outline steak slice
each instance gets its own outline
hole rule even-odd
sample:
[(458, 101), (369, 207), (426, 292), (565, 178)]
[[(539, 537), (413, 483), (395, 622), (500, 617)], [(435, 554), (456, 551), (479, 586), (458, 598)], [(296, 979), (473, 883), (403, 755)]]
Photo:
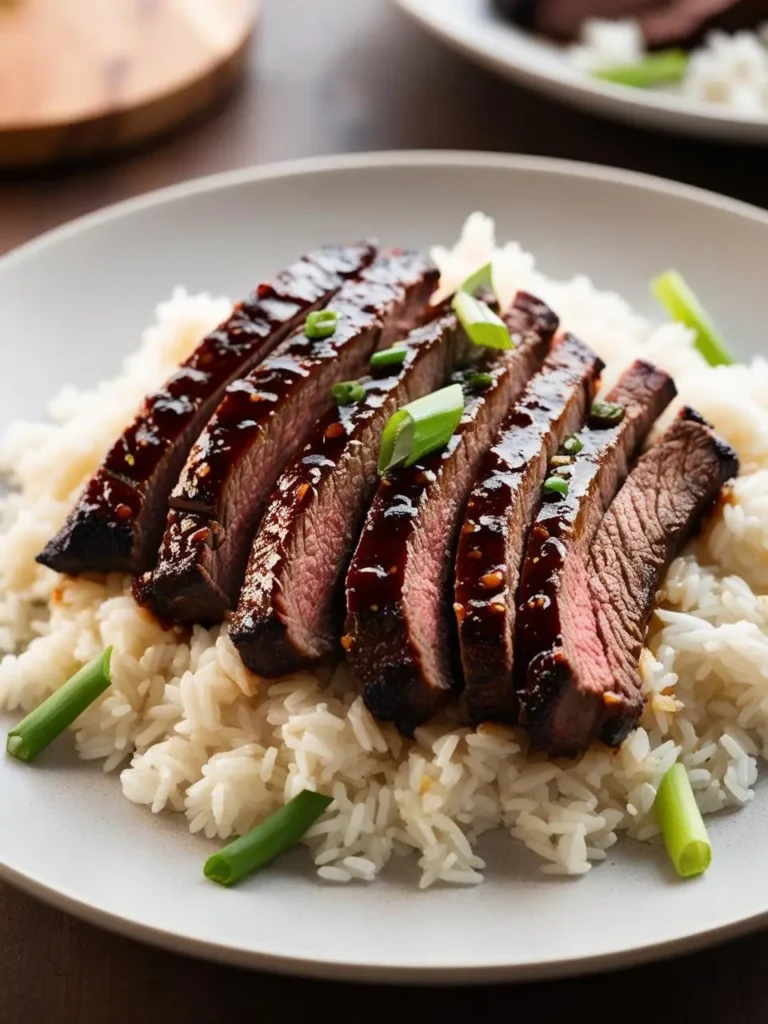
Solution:
[(325, 416), (333, 404), (330, 389), (335, 380), (359, 376), (374, 349), (386, 343), (420, 318), (437, 279), (437, 270), (419, 253), (397, 251), (380, 256), (357, 280), (345, 283), (332, 303), (338, 315), (337, 328), (331, 337), (310, 339), (301, 327), (246, 377), (231, 384), (210, 422), (194, 446), (174, 491), (157, 568), (136, 582), (136, 596), (162, 619), (179, 622), (215, 622), (236, 604), (255, 530), (278, 478), (320, 417)]
[(563, 622), (564, 640), (562, 653), (547, 666), (548, 677), (541, 682), (548, 687), (550, 701), (545, 718), (536, 721), (535, 739), (550, 752), (573, 754), (583, 751), (597, 736), (612, 745), (619, 745), (640, 716), (644, 703), (639, 661), (656, 593), (670, 563), (700, 526), (704, 515), (711, 509), (724, 483), (738, 473), (738, 457), (697, 413), (685, 408), (662, 438), (637, 463), (600, 524), (588, 554), (571, 576)]
[(343, 584), (349, 560), (377, 485), (377, 456), (382, 429), (396, 408), (441, 387), (466, 340), (451, 314), (413, 331), (402, 344), (406, 355), (402, 365), (362, 379), (367, 397), (357, 404), (334, 408), (318, 425), (306, 446), (281, 476), (255, 538), (238, 606), (228, 630), (246, 666), (263, 676), (274, 677), (320, 662), (335, 653), (343, 621)]
[(627, 475), (629, 464), (658, 417), (677, 393), (670, 376), (639, 360), (624, 372), (606, 399), (623, 407), (624, 416), (615, 427), (588, 426), (578, 435), (583, 447), (569, 467), (567, 496), (543, 503), (531, 529), (521, 570), (515, 641), (515, 679), (520, 705), (520, 717), (540, 744), (548, 733), (547, 721), (551, 705), (551, 665), (567, 659), (565, 621), (568, 614), (575, 614), (581, 609), (567, 604), (573, 588), (572, 576), (581, 572), (592, 540), (609, 505)]
[(326, 246), (306, 256), (276, 276), (274, 282), (260, 284), (245, 301), (235, 307), (230, 317), (207, 337), (158, 391), (146, 398), (133, 423), (123, 432), (83, 491), (62, 529), (38, 557), (39, 562), (57, 571), (71, 573), (122, 571), (136, 573), (153, 565), (166, 520), (168, 498), (191, 447), (221, 399), (227, 385), (253, 368), (299, 325), (309, 311), (323, 306), (347, 278), (357, 276), (373, 259), (376, 247), (369, 244), (350, 246)]
[(351, 669), (362, 686), (365, 704), (379, 719), (392, 720), (406, 736), (429, 718), (457, 686), (452, 671), (451, 589), (450, 580), (462, 511), (481, 461), (507, 411), (542, 362), (558, 322), (554, 314), (539, 301), (520, 292), (505, 320), (516, 343), (514, 350), (490, 354), (482, 366), (493, 378), (487, 390), (473, 390), (468, 384), (473, 370), (458, 371), (452, 379), (465, 385), (465, 406), (463, 418), (446, 448), (430, 454), (411, 467), (395, 471), (383, 479), (370, 510), (347, 577), (347, 634), (343, 640)]
[(512, 676), (514, 630), (519, 573), (527, 534), (540, 500), (548, 464), (567, 435), (580, 428), (594, 395), (596, 380), (604, 365), (591, 349), (570, 335), (560, 340), (503, 423), (484, 461), (469, 499), (459, 539), (455, 576), (455, 611), (468, 710), (473, 721), (516, 721), (517, 703)]
[(569, 40), (577, 37), (585, 21), (592, 19), (637, 19), (645, 41), (650, 46), (667, 46), (674, 44), (694, 45), (714, 29), (732, 33), (745, 29), (755, 29), (766, 17), (766, 0), (492, 0), (494, 8), (504, 17), (522, 26), (555, 38)]

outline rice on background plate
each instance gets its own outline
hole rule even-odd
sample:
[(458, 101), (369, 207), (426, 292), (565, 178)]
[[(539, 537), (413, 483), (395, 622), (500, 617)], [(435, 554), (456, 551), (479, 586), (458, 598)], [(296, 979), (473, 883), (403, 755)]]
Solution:
[(659, 780), (676, 760), (683, 760), (703, 813), (751, 801), (760, 757), (768, 756), (768, 373), (768, 361), (711, 369), (692, 346), (692, 334), (679, 324), (650, 325), (616, 294), (601, 292), (583, 275), (561, 284), (539, 274), (532, 257), (513, 242), (497, 248), (492, 220), (473, 213), (454, 249), (434, 249), (446, 293), (494, 254), (494, 285), (503, 303), (521, 286), (553, 305), (565, 327), (593, 346), (606, 362), (605, 387), (638, 355), (674, 373), (682, 401), (697, 407), (738, 451), (743, 469), (705, 531), (670, 568), (641, 663), (649, 698), (642, 724), (616, 752), (596, 746), (578, 761), (555, 761), (529, 750), (524, 731), (495, 726), (466, 729), (451, 709), (407, 742), (392, 727), (374, 722), (341, 667), (333, 673), (300, 673), (272, 683), (246, 671), (223, 629), (165, 630), (132, 600), (129, 580), (116, 574), (99, 581), (65, 579), (36, 564), (33, 558), (63, 521), (80, 488), (141, 402), (230, 310), (229, 300), (175, 290), (117, 378), (88, 393), (67, 387), (50, 405), (51, 422), (12, 425), (0, 442), (0, 467), (15, 489), (0, 501), (0, 665), (0, 708), (29, 710), (111, 643), (114, 686), (75, 723), (78, 756), (117, 771), (126, 797), (153, 810), (183, 812), (191, 831), (222, 839), (245, 831), (303, 789), (321, 789), (335, 800), (305, 837), (319, 875), (330, 882), (372, 881), (393, 854), (418, 854), (422, 889), (438, 881), (468, 885), (482, 881), (484, 864), (474, 849), (480, 834), (502, 826), (542, 859), (542, 872), (559, 875), (584, 875), (625, 832), (643, 841), (659, 833), (652, 808)]
[[(743, 116), (763, 116), (768, 114), (768, 21), (754, 31), (744, 30), (730, 34), (719, 30), (709, 32), (704, 42), (691, 51), (682, 79), (678, 84), (658, 86), (653, 90), (676, 94), (693, 101), (726, 107)], [(588, 73), (612, 68), (640, 64), (648, 55), (640, 24), (633, 19), (617, 20), (588, 19), (582, 27), (580, 42), (565, 49), (567, 60), (574, 69)]]

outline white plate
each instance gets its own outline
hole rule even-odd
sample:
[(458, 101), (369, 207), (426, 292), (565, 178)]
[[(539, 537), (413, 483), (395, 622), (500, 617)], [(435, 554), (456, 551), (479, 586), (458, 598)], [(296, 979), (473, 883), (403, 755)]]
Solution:
[(526, 85), (566, 104), (633, 124), (712, 139), (758, 143), (768, 141), (768, 116), (754, 116), (655, 90), (642, 90), (600, 81), (574, 69), (566, 60), (560, 48), (506, 22), (492, 10), (490, 0), (396, 0), (400, 7), (432, 33), (470, 58), (508, 78)]
[[(662, 181), (580, 165), (514, 157), (433, 152), (344, 157), (248, 171), (200, 181), (115, 207), (47, 235), (0, 261), (0, 336), (3, 348), (0, 420), (40, 414), (46, 399), (67, 380), (87, 384), (113, 371), (175, 282), (237, 296), (316, 242), (379, 234), (385, 243), (420, 246), (453, 239), (466, 213), (479, 207), (496, 217), (501, 238), (517, 238), (538, 255), (542, 269), (556, 276), (586, 271), (602, 286), (618, 289), (641, 308), (651, 308), (646, 282), (660, 269), (676, 265), (689, 277), (744, 356), (756, 350), (768, 315), (763, 256), (768, 249), (768, 215), (728, 200)], [(768, 790), (760, 787), (753, 806), (711, 823), (716, 859), (706, 878), (686, 884), (675, 881), (660, 848), (625, 841), (611, 859), (580, 880), (561, 882), (539, 875), (534, 859), (501, 834), (481, 849), (489, 858), (488, 881), (476, 889), (415, 891), (416, 868), (408, 863), (373, 886), (336, 887), (318, 882), (302, 849), (230, 892), (204, 881), (200, 870), (211, 846), (187, 834), (183, 822), (172, 815), (156, 818), (124, 801), (117, 779), (71, 757), (71, 741), (66, 736), (33, 767), (0, 756), (0, 875), (44, 899), (111, 928), (171, 947), (247, 965), (329, 976), (454, 981), (551, 975), (631, 962), (698, 945), (758, 924), (768, 913)], [(0, 716), (3, 734), (11, 718)]]

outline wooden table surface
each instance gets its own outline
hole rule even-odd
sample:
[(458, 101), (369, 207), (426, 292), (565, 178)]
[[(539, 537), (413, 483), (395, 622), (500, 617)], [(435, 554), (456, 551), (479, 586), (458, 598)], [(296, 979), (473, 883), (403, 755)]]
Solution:
[[(500, 81), (464, 61), (419, 31), (385, 0), (266, 0), (248, 80), (228, 104), (203, 123), (147, 151), (104, 164), (0, 180), (0, 253), (53, 226), (104, 205), (184, 179), (250, 164), (321, 153), (401, 148), (457, 148), (537, 153), (627, 167), (681, 180), (768, 206), (768, 150), (724, 147), (648, 134), (565, 110)], [(360, 988), (266, 976), (188, 960), (98, 931), (0, 885), (0, 1024), (109, 1024), (233, 1020), (239, 1014), (280, 1016), (281, 1022), (299, 1021), (331, 999), (339, 1021), (407, 1014), (416, 1017), (416, 1002), (447, 1022), (504, 1014), (534, 1016), (540, 1021), (570, 1019), (579, 1007), (620, 1015), (624, 1024), (650, 1020), (704, 1024), (764, 1024), (768, 1019), (768, 934), (755, 935), (708, 952), (626, 972), (538, 985), (404, 992), (394, 988)]]

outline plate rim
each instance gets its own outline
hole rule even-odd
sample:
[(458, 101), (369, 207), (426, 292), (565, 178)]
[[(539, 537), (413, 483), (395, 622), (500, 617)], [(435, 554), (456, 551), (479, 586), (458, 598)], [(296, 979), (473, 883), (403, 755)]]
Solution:
[[(768, 211), (754, 204), (701, 187), (656, 175), (593, 162), (528, 154), (440, 148), (434, 149), (394, 149), (304, 157), (253, 165), (196, 177), (115, 202), (68, 220), (35, 236), (0, 255), (0, 272), (65, 239), (143, 210), (214, 191), (282, 177), (297, 177), (329, 172), (370, 168), (435, 167), (494, 168), (600, 180), (612, 184), (674, 196), (684, 200), (702, 203), (728, 213), (752, 220), (758, 219), (768, 226)], [(394, 0), (399, 4), (413, 0)]]
[[(756, 143), (764, 140), (768, 134), (768, 113), (762, 117), (755, 117), (729, 107), (723, 108), (697, 100), (682, 100), (673, 94), (632, 90), (611, 82), (590, 79), (587, 75), (569, 73), (567, 69), (551, 73), (540, 70), (534, 63), (523, 60), (512, 63), (497, 53), (466, 40), (450, 30), (445, 20), (436, 15), (432, 9), (431, 0), (392, 0), (404, 13), (447, 45), (468, 58), (479, 62), (505, 76), (565, 104), (589, 109), (607, 117), (629, 120), (633, 114), (646, 124), (669, 131), (679, 130), (700, 135), (715, 135), (732, 142)], [(528, 33), (510, 24), (506, 29), (524, 39)]]
[[(61, 910), (117, 934), (191, 956), (281, 974), (342, 980), (393, 982), (412, 984), (457, 984), (564, 977), (645, 963), (667, 955), (687, 953), (755, 930), (768, 923), (768, 910), (710, 928), (705, 925), (686, 935), (608, 953), (526, 963), (456, 966), (393, 964), (382, 965), (325, 957), (321, 959), (260, 952), (240, 946), (187, 936), (170, 926), (163, 929), (130, 919), (81, 899), (64, 888), (50, 885), (37, 876), (22, 873), (0, 861), (0, 879)], [(523, 155), (444, 150), (404, 150), (315, 157), (245, 168), (197, 178), (116, 203), (54, 228), (0, 257), (0, 273), (66, 240), (141, 211), (186, 198), (277, 178), (362, 169), (452, 167), (532, 172), (608, 182), (700, 204), (768, 227), (768, 210), (700, 188), (641, 173), (575, 161)]]

